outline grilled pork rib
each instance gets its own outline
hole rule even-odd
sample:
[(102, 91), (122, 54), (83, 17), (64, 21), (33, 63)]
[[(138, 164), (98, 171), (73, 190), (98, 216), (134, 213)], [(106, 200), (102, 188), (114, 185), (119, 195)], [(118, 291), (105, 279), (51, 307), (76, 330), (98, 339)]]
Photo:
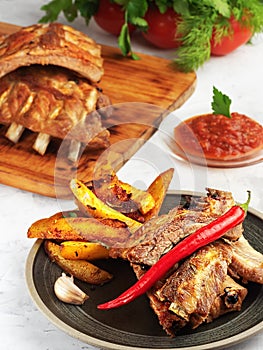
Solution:
[[(5, 136), (14, 143), (18, 142), (26, 128), (38, 133), (32, 148), (40, 154), (44, 155), (52, 136), (63, 140), (67, 136), (70, 141), (68, 153), (68, 158), (74, 162), (78, 159), (81, 150), (88, 145), (89, 148), (104, 148), (109, 146), (109, 131), (102, 127), (101, 117), (106, 118), (110, 112), (110, 108), (103, 108), (111, 104), (110, 99), (101, 92), (94, 84), (99, 82), (104, 72), (100, 46), (91, 38), (69, 26), (57, 23), (37, 24), (23, 28), (8, 36), (0, 35), (0, 123), (9, 126)], [(98, 108), (103, 110), (97, 113)]]
[[(178, 331), (186, 326), (197, 328), (201, 323), (210, 322), (224, 314), (241, 309), (242, 303), (247, 294), (247, 289), (235, 282), (232, 278), (227, 275), (227, 267), (231, 259), (231, 248), (228, 244), (221, 242), (217, 242), (201, 249), (188, 259), (176, 270), (170, 273), (170, 275), (157, 283), (152, 289), (147, 292), (151, 307), (157, 316), (160, 324), (166, 333), (171, 336), (175, 336)], [(135, 273), (138, 279), (146, 272), (140, 264), (132, 264)]]
[(103, 67), (103, 60), (101, 57), (101, 47), (93, 40), (84, 34), (76, 30), (69, 26), (56, 23), (48, 24), (35, 24), (31, 26), (22, 28), (18, 31), (4, 38), (0, 44), (0, 78), (8, 73), (20, 67), (27, 66), (34, 64), (47, 65), (55, 65), (70, 69), (89, 79), (92, 82), (98, 82), (101, 78), (104, 72)]
[[(228, 312), (240, 310), (248, 290), (234, 281), (228, 274), (231, 269), (236, 271), (243, 279), (253, 280), (257, 275), (257, 282), (262, 283), (262, 254), (248, 250), (250, 255), (254, 255), (253, 268), (243, 269), (244, 261), (240, 258), (245, 253), (237, 251), (248, 244), (244, 242), (242, 225), (239, 225), (226, 233), (223, 238), (200, 249), (185, 260), (177, 265), (171, 270), (147, 292), (151, 306), (158, 318), (160, 324), (168, 335), (175, 336), (176, 332), (186, 326), (194, 328), (205, 322), (210, 322), (214, 319)], [(109, 253), (113, 257), (120, 257), (129, 260), (138, 280), (144, 274), (147, 267), (153, 265), (164, 254), (182, 239), (223, 214), (235, 204), (231, 193), (212, 189), (208, 189), (207, 197), (195, 197), (185, 205), (174, 208), (167, 214), (154, 218), (146, 223), (133, 235), (127, 244), (128, 248), (124, 249), (112, 248)]]
[[(0, 79), (0, 123), (8, 125), (14, 122), (32, 131), (45, 134), (62, 139), (67, 136), (70, 130), (69, 138), (85, 143), (90, 142), (94, 137), (98, 137), (105, 130), (102, 126), (100, 115), (95, 112), (98, 99), (101, 93), (84, 78), (80, 77), (73, 72), (69, 70), (54, 66), (43, 66), (36, 65), (28, 67), (22, 67)], [(109, 145), (109, 136), (107, 130), (102, 143), (105, 148)]]
[(214, 244), (210, 244), (202, 248), (181, 264), (177, 270), (168, 278), (162, 287), (155, 292), (160, 301), (169, 301), (169, 310), (190, 324), (192, 328), (196, 328), (207, 319), (210, 310), (215, 300), (222, 292), (222, 285), (227, 275), (227, 268), (231, 260), (231, 250), (228, 245), (222, 242), (215, 242)]
[[(153, 218), (145, 224), (134, 234), (132, 238), (127, 244), (128, 249), (111, 249), (110, 253), (113, 258), (120, 257), (128, 260), (132, 263), (136, 263), (148, 265), (154, 265), (160, 258), (164, 254), (182, 239), (199, 229), (220, 216), (234, 205), (234, 201), (231, 193), (212, 189), (208, 189), (208, 193), (206, 197), (194, 199), (189, 209), (178, 207), (172, 209), (169, 213)], [(235, 240), (239, 238), (243, 232), (242, 225), (238, 226), (228, 231), (224, 236), (230, 240)]]

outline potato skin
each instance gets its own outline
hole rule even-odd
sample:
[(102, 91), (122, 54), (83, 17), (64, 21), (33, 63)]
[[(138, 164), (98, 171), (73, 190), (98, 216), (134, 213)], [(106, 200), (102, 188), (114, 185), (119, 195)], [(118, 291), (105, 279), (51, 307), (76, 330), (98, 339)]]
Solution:
[(110, 247), (117, 245), (121, 245), (125, 246), (131, 235), (131, 233), (128, 228), (115, 226), (119, 223), (109, 219), (107, 221), (103, 220), (100, 221), (94, 218), (82, 217), (62, 217), (59, 213), (47, 218), (39, 220), (32, 224), (28, 230), (27, 234), (29, 238), (37, 238), (64, 241), (82, 241), (89, 242), (87, 241), (99, 242)]
[(109, 250), (105, 247), (99, 243), (93, 242), (87, 242), (69, 241), (65, 241), (60, 244), (60, 250), (61, 254), (65, 259), (80, 260), (88, 260), (88, 261), (100, 259), (107, 259), (109, 256)]
[(45, 250), (51, 261), (56, 263), (65, 272), (71, 275), (80, 280), (90, 284), (101, 285), (111, 280), (113, 276), (109, 272), (105, 271), (85, 260), (72, 260), (63, 258), (61, 254), (59, 245), (49, 240), (44, 240), (44, 246)]
[(154, 199), (155, 203), (155, 205), (150, 211), (145, 214), (145, 222), (149, 221), (152, 217), (156, 216), (159, 212), (163, 203), (165, 197), (174, 173), (174, 170), (175, 169), (171, 168), (158, 175), (149, 187), (148, 186), (147, 192), (151, 194)]

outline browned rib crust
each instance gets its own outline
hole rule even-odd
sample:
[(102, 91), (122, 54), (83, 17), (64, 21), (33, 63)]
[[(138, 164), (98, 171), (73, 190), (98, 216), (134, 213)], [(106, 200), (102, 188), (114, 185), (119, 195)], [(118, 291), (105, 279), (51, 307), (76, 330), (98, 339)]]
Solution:
[(22, 28), (17, 32), (6, 37), (0, 45), (0, 59), (1, 63), (0, 70), (0, 77), (20, 67), (35, 64), (47, 65), (50, 64), (65, 67), (77, 72), (88, 79), (93, 82), (98, 82), (101, 78), (104, 72), (102, 67), (103, 63), (101, 56), (101, 47), (93, 40), (84, 34), (68, 26), (57, 23), (49, 24), (35, 24), (31, 26)]
[(29, 67), (22, 67), (0, 79), (0, 123), (8, 125), (15, 122), (34, 132), (43, 133), (62, 139), (66, 136), (71, 139), (75, 139), (81, 142), (88, 143), (92, 138), (97, 137), (97, 146), (99, 140), (103, 140), (103, 146), (108, 146), (108, 131), (99, 137), (98, 136), (104, 129), (101, 124), (101, 118), (99, 113), (93, 112), (96, 108), (99, 93), (95, 87), (89, 84), (88, 80), (80, 77), (72, 71), (60, 67), (52, 66), (44, 66), (34, 65)]
[(218, 241), (202, 248), (185, 261), (166, 281), (164, 285), (156, 293), (160, 301), (170, 301), (169, 310), (173, 312), (178, 316), (189, 322), (192, 328), (196, 328), (207, 319), (210, 310), (216, 297), (221, 294), (222, 286), (227, 274), (227, 268), (231, 260), (231, 250), (228, 245)]
[(8, 35), (0, 33), (0, 45), (3, 40), (4, 42), (4, 38), (5, 40)]

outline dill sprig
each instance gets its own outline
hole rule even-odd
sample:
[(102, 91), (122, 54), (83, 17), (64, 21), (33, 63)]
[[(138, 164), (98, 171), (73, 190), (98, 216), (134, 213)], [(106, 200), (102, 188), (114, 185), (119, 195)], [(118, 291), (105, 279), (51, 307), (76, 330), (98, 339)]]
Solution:
[(177, 49), (174, 61), (180, 70), (187, 72), (197, 69), (205, 63), (210, 57), (211, 47), (210, 40), (213, 33), (216, 42), (220, 42), (224, 36), (232, 36), (232, 29), (229, 23), (229, 18), (232, 16), (245, 27), (250, 28), (253, 35), (263, 31), (263, 5), (262, 1), (254, 0), (206, 0), (201, 2), (196, 0), (192, 0), (189, 11), (190, 15), (182, 16), (182, 20), (179, 24), (178, 29), (182, 38), (182, 45)]

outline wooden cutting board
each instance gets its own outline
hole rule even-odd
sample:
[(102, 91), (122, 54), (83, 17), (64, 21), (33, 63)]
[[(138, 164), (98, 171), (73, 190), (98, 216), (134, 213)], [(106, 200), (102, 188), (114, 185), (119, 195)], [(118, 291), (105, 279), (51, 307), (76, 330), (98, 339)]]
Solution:
[[(177, 109), (189, 98), (195, 89), (196, 79), (196, 74), (192, 72), (187, 74), (177, 71), (168, 60), (139, 53), (140, 61), (134, 61), (121, 55), (119, 49), (102, 45), (102, 55), (104, 59), (104, 67), (105, 73), (100, 84), (103, 90), (111, 99), (112, 103), (115, 107), (113, 115), (107, 122), (111, 134), (110, 139), (111, 145), (109, 150), (91, 150), (85, 149), (76, 165), (70, 162), (63, 153), (64, 141), (61, 147), (61, 141), (55, 139), (51, 141), (45, 155), (41, 156), (31, 148), (37, 135), (29, 131), (25, 131), (17, 144), (13, 144), (5, 138), (6, 127), (0, 125), (0, 183), (47, 196), (54, 197), (67, 197), (70, 193), (68, 184), (71, 178), (76, 175), (81, 179), (86, 181), (92, 178), (93, 171), (103, 158), (109, 158), (115, 169), (119, 169), (155, 131), (161, 121), (165, 116), (165, 112)], [(18, 30), (18, 26), (0, 22), (0, 34), (10, 34)]]

